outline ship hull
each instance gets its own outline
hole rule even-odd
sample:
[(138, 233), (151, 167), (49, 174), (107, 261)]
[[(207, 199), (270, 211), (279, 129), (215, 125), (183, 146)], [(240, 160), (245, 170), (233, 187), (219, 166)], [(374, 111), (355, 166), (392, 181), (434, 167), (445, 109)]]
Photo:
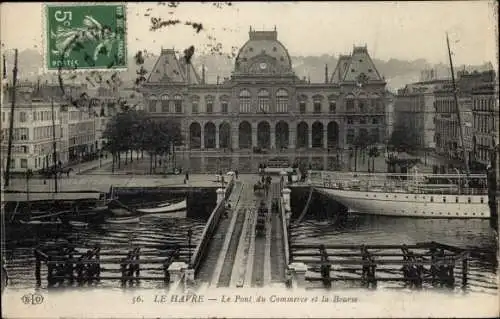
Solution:
[(399, 217), (430, 218), (476, 219), (486, 219), (490, 218), (490, 213), (487, 195), (451, 195), (400, 193), (365, 191), (331, 189), (318, 187), (317, 190), (322, 193), (347, 207), (351, 210), (361, 214), (381, 215)]

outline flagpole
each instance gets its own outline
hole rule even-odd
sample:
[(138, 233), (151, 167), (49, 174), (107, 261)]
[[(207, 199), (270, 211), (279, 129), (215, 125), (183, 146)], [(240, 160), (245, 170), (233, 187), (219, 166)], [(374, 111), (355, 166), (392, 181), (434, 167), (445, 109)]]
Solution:
[(18, 67), (18, 51), (19, 50), (15, 49), (13, 75), (13, 81), (11, 107), (10, 111), (8, 145), (7, 161), (6, 165), (5, 174), (5, 182), (4, 186), (7, 187), (9, 186), (10, 176), (10, 172), (12, 152), (13, 133), (15, 104), (16, 98), (16, 88)]

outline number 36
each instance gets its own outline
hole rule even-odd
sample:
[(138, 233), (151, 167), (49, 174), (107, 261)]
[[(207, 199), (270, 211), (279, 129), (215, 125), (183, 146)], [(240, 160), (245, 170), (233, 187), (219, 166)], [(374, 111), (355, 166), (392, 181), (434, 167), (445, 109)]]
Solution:
[[(55, 12), (54, 17), (55, 18), (57, 22), (64, 22), (65, 25), (69, 25), (71, 20), (72, 20), (72, 12), (65, 11), (64, 13), (61, 11), (59, 10)], [(67, 20), (69, 21), (66, 21)]]

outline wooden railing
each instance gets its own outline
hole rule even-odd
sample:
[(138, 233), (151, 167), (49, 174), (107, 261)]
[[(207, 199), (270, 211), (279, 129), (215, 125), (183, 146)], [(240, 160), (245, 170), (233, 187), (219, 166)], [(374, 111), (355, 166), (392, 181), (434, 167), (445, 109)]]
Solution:
[(404, 282), (411, 287), (422, 288), (423, 281), (436, 285), (454, 287), (458, 276), (463, 290), (468, 286), (469, 262), (472, 252), (467, 250), (432, 242), (413, 245), (302, 245), (292, 245), (294, 262), (305, 263), (309, 271), (313, 273), (319, 273), (319, 276), (305, 276), (306, 281), (321, 281), (325, 287), (330, 287), (333, 281), (359, 281), (367, 287), (376, 287), (378, 281)]
[(122, 285), (131, 284), (141, 280), (149, 280), (162, 281), (168, 284), (170, 277), (168, 268), (172, 262), (187, 260), (191, 246), (169, 245), (154, 246), (150, 245), (131, 246), (126, 249), (120, 245), (110, 245), (94, 247), (79, 247), (73, 246), (55, 247), (39, 247), (34, 250), (35, 260), (35, 278), (37, 286), (41, 286), (42, 280), (41, 274), (42, 264), (47, 267), (47, 287), (77, 284), (83, 284), (108, 280), (121, 281)]
[(285, 265), (288, 266), (290, 262), (289, 237), (287, 224), (286, 217), (286, 211), (285, 206), (284, 199), (281, 197), (279, 201), (279, 208), (281, 220), (281, 224), (283, 233), (283, 247), (285, 255)]
[[(487, 193), (486, 180), (486, 175), (482, 174), (474, 174), (469, 176), (469, 180), (476, 182), (477, 187), (467, 187), (461, 186), (463, 181), (465, 181), (465, 175), (453, 174), (389, 174), (348, 173), (321, 171), (310, 171), (311, 186), (339, 189), (367, 191), (390, 192), (399, 192), (435, 194), (477, 195), (484, 195)], [(443, 185), (443, 181), (448, 182)]]
[(231, 177), (225, 189), (224, 199), (218, 203), (212, 212), (203, 230), (202, 234), (201, 239), (193, 254), (189, 268), (194, 270), (196, 274), (204, 256), (205, 256), (207, 248), (219, 223), (221, 217), (225, 209), (225, 205), (227, 200), (231, 194), (234, 187), (234, 177)]

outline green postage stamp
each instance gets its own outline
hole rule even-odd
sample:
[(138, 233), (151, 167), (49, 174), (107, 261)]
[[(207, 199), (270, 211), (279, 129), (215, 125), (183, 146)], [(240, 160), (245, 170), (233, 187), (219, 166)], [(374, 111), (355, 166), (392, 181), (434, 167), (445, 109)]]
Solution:
[(92, 70), (115, 69), (123, 69), (127, 67), (126, 33), (126, 6), (122, 4), (48, 4), (45, 9), (45, 21), (46, 26), (45, 43), (45, 62), (48, 70), (67, 70), (88, 69)]

